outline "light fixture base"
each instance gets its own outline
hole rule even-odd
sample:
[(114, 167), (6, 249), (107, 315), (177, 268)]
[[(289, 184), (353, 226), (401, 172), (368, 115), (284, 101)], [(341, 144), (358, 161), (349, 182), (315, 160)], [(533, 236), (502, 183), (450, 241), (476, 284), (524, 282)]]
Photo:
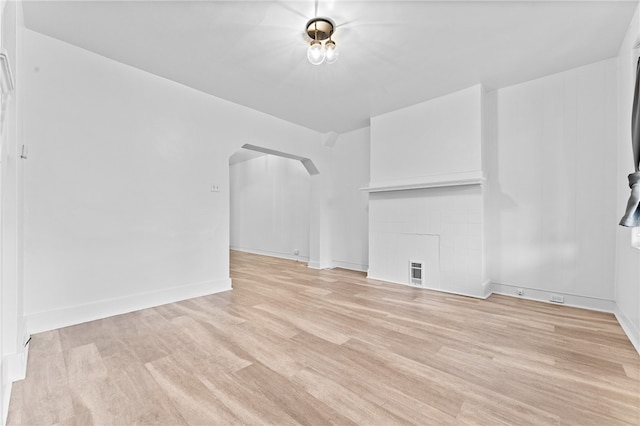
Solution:
[(310, 39), (315, 40), (322, 41), (330, 38), (334, 31), (334, 23), (330, 19), (326, 18), (317, 17), (312, 19), (307, 23), (306, 28), (306, 32)]

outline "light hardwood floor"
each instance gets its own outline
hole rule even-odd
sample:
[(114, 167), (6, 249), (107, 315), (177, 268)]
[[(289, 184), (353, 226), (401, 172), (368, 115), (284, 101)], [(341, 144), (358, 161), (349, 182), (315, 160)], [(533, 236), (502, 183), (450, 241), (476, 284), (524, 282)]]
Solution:
[(564, 424), (587, 425), (640, 424), (640, 359), (612, 315), (500, 296), (479, 300), (368, 280), (362, 274), (343, 270), (317, 271), (292, 261), (234, 252), (230, 253), (234, 290), (35, 335), (30, 346), (27, 379), (14, 384), (8, 423), (35, 425), (58, 424), (254, 424), (361, 424), (366, 425), (429, 424)]

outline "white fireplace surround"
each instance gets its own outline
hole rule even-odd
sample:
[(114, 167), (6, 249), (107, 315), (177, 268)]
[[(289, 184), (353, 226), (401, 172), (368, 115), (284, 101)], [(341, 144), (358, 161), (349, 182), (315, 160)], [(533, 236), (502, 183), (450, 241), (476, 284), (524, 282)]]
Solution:
[(424, 260), (424, 282), (418, 287), (483, 298), (490, 294), (489, 282), (485, 279), (483, 229), (483, 175), (479, 172), (436, 176), (428, 178), (373, 184), (363, 190), (370, 192), (370, 266), (367, 277), (412, 286), (407, 265), (412, 258)]

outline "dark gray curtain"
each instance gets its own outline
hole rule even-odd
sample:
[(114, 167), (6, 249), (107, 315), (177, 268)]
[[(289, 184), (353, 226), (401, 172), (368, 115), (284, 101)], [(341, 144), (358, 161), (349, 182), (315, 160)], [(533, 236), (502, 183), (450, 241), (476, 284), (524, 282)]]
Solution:
[(635, 88), (632, 115), (632, 143), (633, 157), (635, 172), (628, 175), (629, 185), (631, 189), (631, 193), (625, 213), (619, 224), (628, 227), (636, 227), (640, 226), (640, 107), (639, 103), (640, 77), (640, 57), (637, 66)]

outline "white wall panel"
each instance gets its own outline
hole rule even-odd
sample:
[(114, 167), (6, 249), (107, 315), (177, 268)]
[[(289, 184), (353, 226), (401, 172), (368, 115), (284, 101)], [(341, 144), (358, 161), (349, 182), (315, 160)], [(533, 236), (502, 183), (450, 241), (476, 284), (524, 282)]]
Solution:
[[(618, 136), (617, 142), (616, 205), (617, 221), (622, 217), (630, 192), (628, 185), (627, 175), (633, 171), (633, 159), (631, 145), (631, 111), (633, 99), (637, 58), (640, 54), (640, 49), (634, 48), (640, 36), (640, 9), (637, 9), (627, 31), (624, 41), (621, 46), (617, 60), (618, 70), (618, 120), (617, 124)], [(616, 234), (615, 297), (618, 309), (617, 316), (636, 348), (640, 353), (640, 250), (631, 246), (631, 234), (633, 229), (618, 226)]]
[(376, 117), (371, 118), (371, 184), (411, 178), (477, 171), (481, 170), (481, 138), (482, 118), (481, 114), (482, 88), (479, 84), (470, 88)]
[(332, 239), (332, 249), (333, 265), (358, 270), (367, 271), (368, 262), (368, 194), (359, 189), (368, 186), (369, 181), (370, 141), (370, 128), (364, 128), (340, 135), (335, 145), (332, 149), (332, 210), (333, 214), (332, 223), (333, 234)]
[[(0, 134), (1, 147), (0, 176), (1, 240), (0, 255), (1, 259), (0, 282), (0, 408), (3, 425), (7, 418), (10, 393), (13, 381), (24, 378), (26, 371), (27, 350), (23, 345), (25, 337), (23, 259), (24, 239), (23, 217), (24, 213), (24, 183), (23, 176), (25, 163), (20, 157), (21, 147), (22, 117), (19, 97), (22, 93), (15, 90), (3, 96), (3, 109), (1, 113), (3, 122), (2, 134)], [(20, 69), (21, 52), (20, 51), (23, 27), (21, 4), (16, 2), (0, 2), (0, 28), (1, 46), (7, 55), (15, 86), (21, 85), (15, 77)]]
[(479, 185), (469, 186), (372, 193), (370, 197), (370, 258), (369, 277), (404, 284), (409, 284), (408, 265), (410, 260), (421, 260), (426, 262), (426, 278), (425, 287), (451, 292), (484, 297), (483, 275), (482, 202), (482, 192)]
[[(409, 283), (408, 265), (410, 260), (424, 260), (427, 264), (427, 280), (425, 287), (480, 297), (486, 296), (486, 280), (484, 263), (483, 192), (480, 184), (471, 185), (376, 192), (370, 193), (369, 216), (369, 277), (405, 284)], [(373, 118), (371, 126), (371, 186), (392, 184), (396, 182), (419, 182), (432, 184), (443, 176), (455, 180), (472, 172), (482, 177), (482, 145), (483, 131), (482, 112), (483, 90), (480, 85)]]
[[(310, 176), (300, 161), (269, 155), (265, 155), (246, 161), (240, 162), (230, 166), (230, 244), (233, 249), (267, 254), (282, 257), (309, 260)], [(299, 251), (298, 255), (294, 254), (295, 249)]]
[(615, 208), (615, 154), (610, 145), (616, 137), (616, 60), (608, 60), (497, 91), (497, 133), (496, 152), (486, 154), (496, 159), (489, 162), (490, 217), (492, 280), (498, 283), (610, 300), (614, 299), (613, 281)]
[[(330, 150), (321, 146), (321, 134), (198, 91), (28, 30), (24, 40), (25, 140), (31, 149), (25, 175), (25, 311), (41, 331), (46, 324), (53, 328), (88, 320), (229, 288), (229, 157), (244, 144), (248, 143), (312, 159), (322, 174), (317, 176), (324, 182), (330, 173)], [(317, 204), (328, 213), (328, 192), (315, 192)], [(331, 232), (319, 225), (314, 228), (318, 234)], [(218, 184), (221, 192), (210, 192), (211, 184)]]

